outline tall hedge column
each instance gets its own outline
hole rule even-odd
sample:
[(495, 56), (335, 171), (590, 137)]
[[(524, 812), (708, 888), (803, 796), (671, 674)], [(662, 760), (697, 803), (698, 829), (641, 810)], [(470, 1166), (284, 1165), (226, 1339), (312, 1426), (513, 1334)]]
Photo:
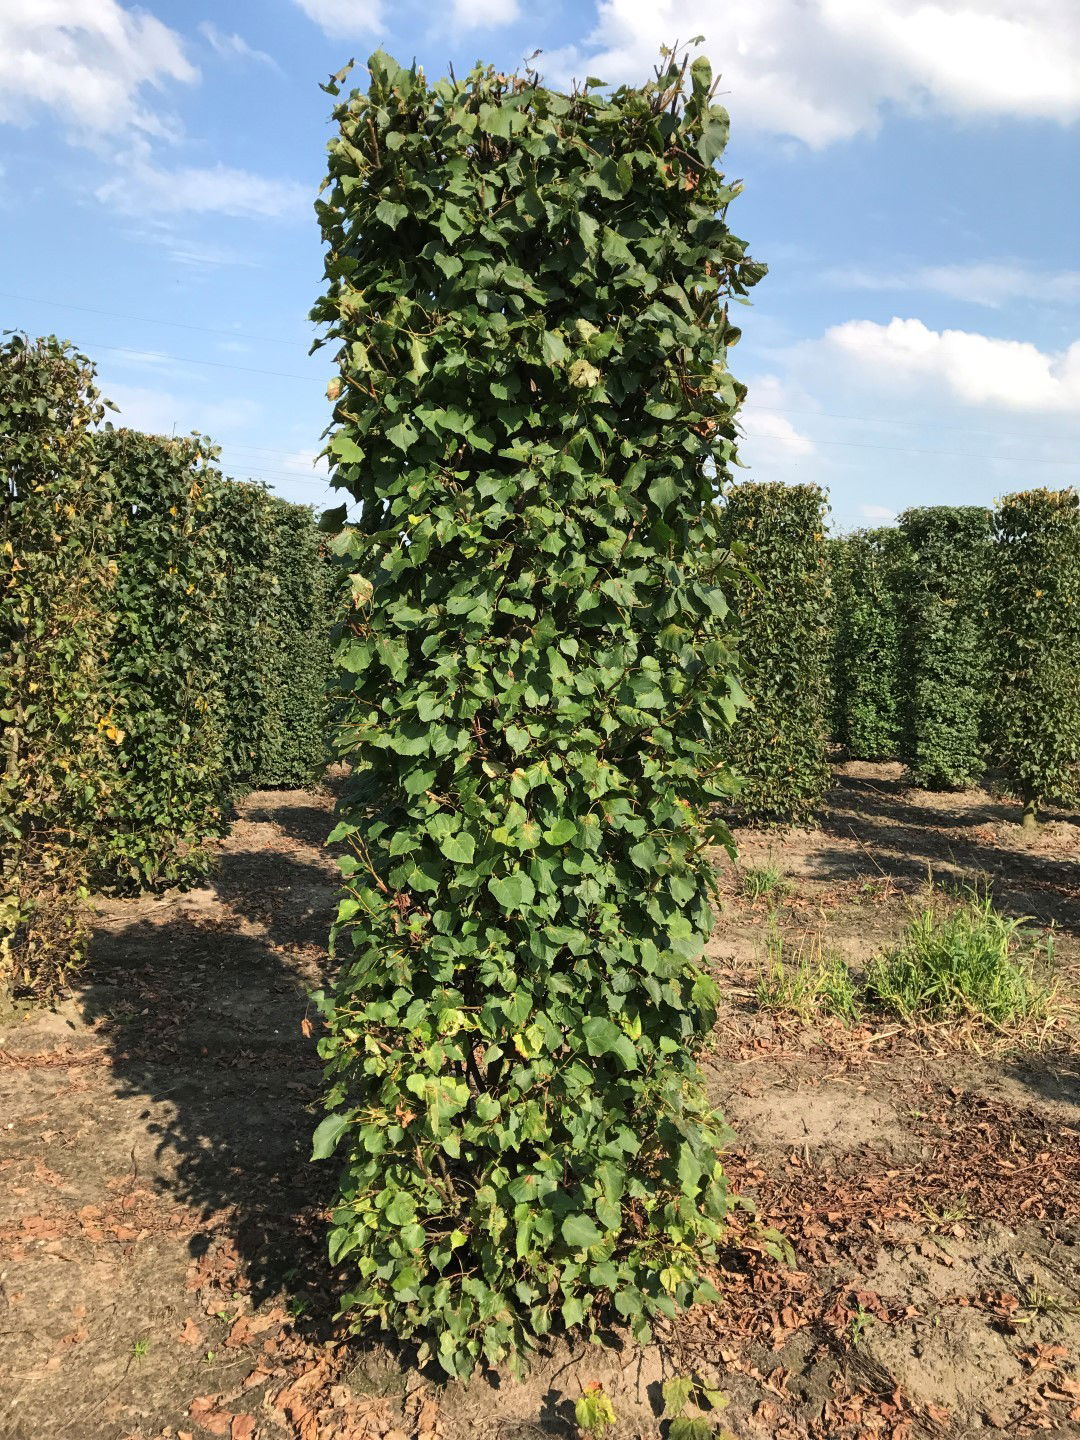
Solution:
[(114, 569), (109, 563), (110, 493), (99, 475), (92, 430), (105, 414), (90, 360), (54, 338), (31, 341), (16, 335), (0, 343), (0, 1005), (14, 993), (45, 996), (57, 990), (81, 956), (88, 928), (78, 899), (87, 879), (85, 836), (103, 799), (103, 774), (119, 734), (109, 717), (102, 676), (102, 654), (110, 642)]
[(203, 840), (221, 832), (229, 792), (223, 700), (227, 666), (222, 606), (225, 582), (225, 538), (215, 521), (224, 480), (210, 462), (212, 443), (200, 435), (173, 438), (108, 427), (96, 437), (99, 460), (110, 468), (117, 515), (112, 538), (117, 579), (113, 598), (115, 631), (103, 666), (111, 718), (119, 732), (114, 771), (96, 826), (93, 861), (101, 880), (123, 886), (191, 883), (212, 866)]
[(909, 509), (898, 518), (908, 547), (904, 626), (905, 713), (902, 728), (902, 756), (917, 783), (933, 789), (957, 788), (979, 781), (985, 769), (987, 706), (990, 678), (987, 638), (988, 583), (992, 541), (990, 512), (982, 507), (940, 507)]
[(355, 608), (339, 657), (351, 680), (344, 723), (354, 769), (337, 833), (353, 843), (336, 930), (341, 975), (327, 1008), (328, 1114), (316, 1134), (317, 1157), (337, 1146), (343, 1174), (330, 1251), (356, 1278), (345, 1305), (403, 1336), (420, 1334), (452, 1375), (521, 1349), (556, 1325), (596, 1324), (609, 1306), (644, 1337), (651, 1317), (710, 1293), (701, 1281), (726, 1211), (719, 1118), (709, 1110), (695, 1060), (713, 1021), (716, 990), (696, 962), (710, 928), (707, 808), (730, 785), (724, 755), (734, 702), (714, 492), (732, 457), (740, 387), (726, 373), (726, 350), (736, 337), (724, 301), (761, 277), (724, 219), (735, 191), (713, 167), (728, 132), (704, 59), (642, 88), (565, 96), (487, 68), (434, 84), (380, 53), (370, 59), (370, 87), (338, 105), (322, 219), (328, 290), (314, 312), (341, 348), (330, 456), (363, 513), (336, 545), (353, 559)]
[(1035, 826), (1039, 801), (1051, 799), (1073, 803), (1080, 799), (1080, 500), (1075, 491), (1038, 489), (1004, 497), (995, 515), (996, 543), (993, 562), (993, 659), (997, 686), (993, 706), (993, 743), (995, 756), (1024, 803), (1024, 825)]
[(738, 717), (730, 757), (743, 782), (737, 805), (743, 817), (771, 822), (802, 820), (822, 801), (831, 774), (827, 753), (827, 721), (831, 638), (829, 554), (824, 536), (826, 500), (818, 486), (771, 483), (739, 483), (728, 492), (721, 513), (722, 533), (741, 555), (747, 570), (736, 591), (740, 628), (740, 651), (751, 708)]
[(903, 645), (902, 594), (906, 572), (904, 535), (897, 529), (884, 527), (854, 532), (836, 543), (834, 571), (834, 610), (836, 630), (836, 660), (835, 667), (837, 738), (853, 759), (880, 761), (896, 759), (901, 744)]

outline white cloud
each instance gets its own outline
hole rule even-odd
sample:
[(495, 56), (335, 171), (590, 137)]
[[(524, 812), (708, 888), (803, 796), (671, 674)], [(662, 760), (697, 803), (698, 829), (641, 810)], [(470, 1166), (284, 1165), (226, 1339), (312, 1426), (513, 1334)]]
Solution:
[(326, 457), (313, 449), (308, 448), (282, 453), (281, 463), (276, 463), (275, 468), (291, 471), (296, 471), (299, 475), (317, 479), (329, 479), (329, 468)]
[(161, 90), (166, 81), (193, 83), (198, 73), (186, 57), (180, 35), (148, 13), (128, 10), (114, 0), (4, 0), (0, 7), (0, 122), (27, 123), (43, 109), (55, 111), (70, 130), (89, 132), (90, 137), (121, 133), (132, 128), (156, 135), (168, 133), (170, 127), (147, 105), (146, 90)]
[(752, 478), (770, 479), (775, 471), (788, 472), (793, 463), (815, 455), (814, 442), (799, 430), (782, 412), (788, 409), (800, 410), (807, 404), (776, 375), (764, 375), (749, 382), (747, 400), (740, 414), (740, 423), (743, 434), (739, 447), (740, 460), (750, 468)]
[[(154, 434), (186, 434), (196, 431), (207, 434), (213, 439), (222, 432), (258, 425), (264, 418), (261, 405), (245, 396), (210, 401), (195, 394), (185, 395), (144, 386), (110, 382), (107, 375), (100, 381), (103, 392), (119, 408), (119, 414), (109, 412), (108, 419), (117, 427), (124, 426)], [(110, 358), (108, 369), (121, 363)], [(131, 363), (136, 369), (140, 362), (136, 360)]]
[(1080, 117), (1080, 6), (1069, 0), (949, 0), (725, 0), (600, 0), (596, 27), (585, 42), (548, 58), (559, 75), (593, 73), (609, 81), (640, 80), (650, 74), (660, 46), (675, 37), (702, 33), (738, 126), (793, 136), (816, 148), (878, 128), (884, 109), (931, 110), (964, 117), (1009, 116), (1071, 122)]
[(172, 261), (202, 274), (211, 269), (222, 267), (263, 268), (263, 261), (254, 257), (250, 251), (237, 246), (226, 246), (178, 233), (172, 222), (147, 217), (149, 222), (141, 229), (141, 238), (163, 246)]
[[(302, 210), (309, 197), (306, 187), (223, 165), (164, 167), (155, 160), (153, 141), (182, 139), (180, 125), (156, 113), (149, 101), (169, 80), (192, 84), (199, 74), (186, 57), (180, 36), (153, 16), (111, 0), (0, 0), (0, 123), (29, 123), (50, 109), (61, 116), (72, 142), (91, 143), (101, 158), (112, 165), (113, 175), (93, 191), (98, 199), (120, 213), (152, 223), (155, 217), (185, 214), (217, 214), (248, 218), (275, 218)], [(225, 34), (209, 23), (200, 27), (205, 38), (220, 53), (276, 63), (235, 35)]]
[(245, 218), (281, 218), (300, 213), (312, 199), (307, 187), (297, 182), (269, 178), (221, 164), (209, 167), (160, 168), (146, 153), (125, 159), (118, 173), (95, 191), (97, 199), (123, 214), (138, 217), (150, 215), (215, 214)]
[(942, 388), (964, 404), (1018, 411), (1074, 414), (1080, 411), (1080, 340), (1059, 354), (1044, 352), (1031, 343), (990, 337), (982, 334), (957, 330), (934, 331), (917, 319), (894, 318), (886, 325), (864, 320), (846, 322), (827, 331), (821, 341), (802, 346), (804, 362), (826, 366), (840, 364), (852, 376), (870, 384), (874, 379), (893, 388), (897, 386)]
[(376, 33), (383, 29), (382, 0), (295, 0), (296, 4), (331, 37)]
[[(380, 33), (385, 29), (384, 0), (294, 0), (300, 9), (330, 37), (360, 36)], [(519, 0), (452, 0), (449, 10), (451, 22), (460, 29), (477, 29), (509, 24), (520, 17)], [(429, 28), (433, 24), (428, 7), (424, 7), (423, 14)]]
[(957, 300), (997, 309), (1017, 298), (1029, 304), (1080, 304), (1080, 271), (1042, 271), (1019, 262), (1001, 261), (919, 267), (891, 272), (833, 269), (826, 277), (830, 283), (843, 288), (883, 291), (918, 291), (938, 293)]
[[(829, 491), (833, 523), (841, 528), (885, 523), (911, 504), (991, 504), (995, 495), (1032, 485), (1067, 486), (1080, 480), (1080, 342), (1062, 350), (968, 331), (934, 330), (918, 319), (895, 319), (887, 325), (857, 319), (796, 343), (780, 337), (757, 354), (769, 354), (769, 375), (742, 374), (750, 389), (742, 418), (748, 436), (740, 451), (752, 478), (818, 483)], [(794, 453), (785, 447), (787, 421), (813, 447), (808, 453)]]
[(273, 56), (264, 51), (252, 47), (239, 34), (222, 32), (213, 22), (203, 21), (197, 29), (217, 55), (224, 59), (248, 60), (261, 64), (280, 72), (280, 66)]
[(454, 0), (453, 17), (456, 24), (462, 28), (475, 28), (494, 27), (511, 23), (520, 17), (518, 0)]

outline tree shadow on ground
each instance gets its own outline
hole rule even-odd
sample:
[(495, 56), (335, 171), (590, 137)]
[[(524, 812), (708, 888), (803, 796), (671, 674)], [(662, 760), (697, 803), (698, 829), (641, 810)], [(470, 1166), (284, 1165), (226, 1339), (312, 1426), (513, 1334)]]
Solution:
[[(284, 1287), (294, 1294), (327, 1279), (324, 1214), (335, 1181), (334, 1168), (310, 1164), (310, 1136), (317, 1119), (321, 1080), (314, 1039), (304, 1032), (311, 990), (326, 962), (314, 939), (325, 940), (332, 893), (320, 868), (272, 851), (267, 854), (226, 854), (209, 901), (205, 891), (151, 907), (121, 929), (101, 928), (94, 938), (81, 1007), (106, 1044), (119, 1095), (145, 1097), (144, 1125), (155, 1142), (155, 1169), (150, 1182), (163, 1198), (194, 1211), (200, 1225), (189, 1244), (196, 1258), (223, 1234), (231, 1240), (257, 1302)], [(304, 902), (296, 916), (289, 896), (309, 897), (316, 888), (325, 893), (321, 912)]]
[(1074, 1052), (1059, 1051), (1047, 1054), (1018, 1057), (1005, 1066), (1005, 1074), (1018, 1084), (1032, 1092), (1038, 1099), (1060, 1107), (1074, 1116), (1074, 1123), (1080, 1122), (1080, 1061)]
[(321, 848), (333, 824), (333, 813), (328, 811), (326, 799), (311, 792), (293, 790), (258, 791), (248, 797), (245, 806), (245, 819), (255, 822), (269, 822), (276, 826), (292, 841), (315, 848)]
[[(326, 942), (339, 883), (331, 862), (320, 863), (300, 857), (291, 849), (269, 848), (257, 851), (228, 852), (223, 854), (211, 888), (233, 915), (261, 928), (271, 944), (303, 950), (309, 958), (325, 957)], [(324, 810), (322, 814), (324, 833), (328, 819)]]
[[(1060, 858), (1035, 849), (1007, 848), (982, 830), (1016, 817), (1010, 808), (992, 801), (950, 806), (943, 795), (941, 807), (929, 806), (906, 797), (901, 781), (840, 777), (828, 796), (819, 822), (823, 834), (839, 843), (816, 848), (810, 862), (813, 877), (828, 882), (861, 878), (890, 878), (906, 889), (915, 889), (933, 872), (944, 884), (984, 879), (991, 884), (995, 904), (1007, 914), (1029, 917), (1073, 934), (1080, 933), (1080, 859)], [(1069, 821), (1066, 812), (1051, 812), (1054, 820)]]

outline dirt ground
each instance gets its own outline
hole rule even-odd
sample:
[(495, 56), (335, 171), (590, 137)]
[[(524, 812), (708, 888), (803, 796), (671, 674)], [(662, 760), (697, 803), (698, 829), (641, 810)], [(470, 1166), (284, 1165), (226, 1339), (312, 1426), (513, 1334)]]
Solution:
[[(738, 868), (720, 863), (725, 902), (707, 955), (728, 997), (706, 1068), (715, 1097), (738, 1134), (727, 1159), (733, 1187), (794, 1245), (794, 1268), (769, 1260), (747, 1221), (734, 1234), (719, 1279), (723, 1303), (690, 1311), (643, 1350), (614, 1334), (608, 1347), (556, 1345), (520, 1382), (503, 1373), (441, 1390), (380, 1347), (346, 1340), (333, 1324), (335, 1278), (324, 1263), (324, 1216), (334, 1175), (307, 1163), (320, 1086), (309, 995), (323, 977), (336, 870), (320, 845), (329, 827), (329, 796), (270, 791), (247, 797), (206, 890), (99, 904), (92, 962), (81, 988), (53, 1014), (34, 1013), (0, 1029), (0, 1436), (5, 1440), (286, 1440), (528, 1440), (575, 1435), (572, 1406), (586, 1384), (602, 1382), (617, 1413), (616, 1440), (658, 1440), (661, 1382), (691, 1372), (726, 1393), (717, 1431), (740, 1440), (839, 1440), (1080, 1435), (1080, 1078), (1068, 1012), (1080, 972), (1080, 817), (1056, 814), (1032, 841), (1017, 827), (1013, 808), (980, 791), (949, 797), (905, 790), (898, 766), (843, 765), (817, 828), (740, 835), (740, 867), (774, 865), (786, 878), (785, 892), (746, 900)], [(818, 944), (860, 966), (898, 934), (930, 869), (940, 882), (990, 881), (999, 906), (1055, 930), (1055, 966), (1066, 1018), (1036, 1045), (1021, 1048), (985, 1032), (799, 1020), (759, 1010), (753, 995), (770, 927), (790, 948)]]

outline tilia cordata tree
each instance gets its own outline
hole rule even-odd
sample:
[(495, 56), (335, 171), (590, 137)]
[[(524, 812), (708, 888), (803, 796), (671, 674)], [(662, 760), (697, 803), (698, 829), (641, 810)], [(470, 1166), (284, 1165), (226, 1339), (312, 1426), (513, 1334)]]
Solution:
[(710, 806), (731, 788), (724, 756), (736, 689), (714, 500), (732, 459), (740, 387), (725, 370), (736, 335), (726, 305), (762, 276), (724, 219), (736, 190), (713, 166), (728, 133), (706, 60), (668, 65), (645, 87), (562, 95), (486, 67), (437, 84), (377, 53), (366, 90), (338, 103), (321, 219), (329, 287), (313, 312), (340, 348), (330, 456), (361, 514), (334, 542), (351, 563), (354, 604), (338, 658), (348, 675), (343, 750), (353, 768), (336, 834), (352, 847), (335, 931), (341, 974), (326, 1007), (330, 1113), (316, 1132), (316, 1157), (336, 1149), (343, 1168), (330, 1252), (354, 1277), (344, 1308), (423, 1342), (451, 1375), (522, 1350), (553, 1327), (622, 1316), (644, 1337), (651, 1316), (710, 1293), (702, 1281), (728, 1206), (719, 1155), (723, 1122), (709, 1108), (695, 1057), (713, 1024), (716, 988), (698, 964), (710, 919)]
[(1024, 803), (1024, 826), (1036, 826), (1040, 801), (1080, 802), (1080, 500), (1074, 490), (1036, 489), (1003, 497), (994, 516), (996, 542), (992, 559), (992, 651), (996, 684), (991, 706), (993, 755)]

